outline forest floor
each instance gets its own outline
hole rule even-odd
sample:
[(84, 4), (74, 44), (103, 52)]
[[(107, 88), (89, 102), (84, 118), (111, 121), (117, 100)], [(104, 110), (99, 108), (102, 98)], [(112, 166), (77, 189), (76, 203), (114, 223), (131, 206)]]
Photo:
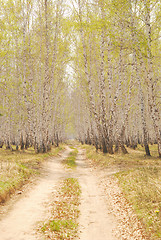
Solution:
[[(93, 162), (86, 159), (85, 150), (78, 146), (78, 154), (76, 160), (76, 168), (70, 169), (64, 167), (62, 163), (69, 155), (72, 150), (68, 145), (65, 150), (59, 156), (50, 158), (43, 166), (42, 173), (38, 176), (36, 181), (31, 182), (24, 186), (20, 194), (16, 192), (6, 204), (0, 206), (1, 217), (0, 226), (0, 240), (28, 240), (59, 239), (103, 240), (119, 240), (123, 239), (132, 240), (141, 240), (146, 239), (143, 227), (141, 223), (134, 212), (132, 206), (127, 201), (119, 186), (119, 182), (113, 175), (121, 170), (118, 167), (105, 169), (98, 168)], [(59, 237), (50, 237), (37, 230), (41, 224), (51, 217), (51, 201), (54, 202), (53, 195), (57, 196), (57, 191), (60, 181), (67, 178), (78, 180), (81, 190), (78, 222), (78, 230), (77, 237), (73, 238), (71, 236), (58, 238)]]

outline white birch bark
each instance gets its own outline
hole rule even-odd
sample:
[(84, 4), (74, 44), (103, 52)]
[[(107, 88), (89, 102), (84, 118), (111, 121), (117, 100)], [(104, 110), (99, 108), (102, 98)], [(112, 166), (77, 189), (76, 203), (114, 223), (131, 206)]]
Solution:
[(94, 99), (93, 91), (91, 82), (92, 80), (91, 81), (91, 76), (88, 69), (89, 69), (88, 64), (87, 56), (87, 52), (86, 47), (84, 34), (82, 24), (82, 13), (81, 2), (82, 1), (78, 0), (79, 16), (80, 26), (81, 24), (80, 29), (80, 34), (83, 48), (83, 52), (84, 64), (85, 73), (87, 80), (89, 91), (90, 103), (90, 107), (91, 113), (93, 113), (95, 118), (96, 124), (99, 134), (103, 135), (102, 134), (102, 130), (100, 126), (99, 118), (98, 113), (97, 113), (95, 104)]
[(159, 114), (159, 110), (156, 104), (156, 98), (154, 90), (154, 85), (155, 77), (154, 72), (152, 55), (151, 48), (151, 44), (152, 40), (151, 35), (151, 18), (150, 5), (149, 1), (145, 0), (144, 0), (145, 16), (146, 35), (147, 37), (147, 59), (148, 63), (147, 76), (148, 83), (149, 97), (149, 101), (151, 112), (151, 114), (155, 131), (156, 137), (158, 144), (158, 152), (160, 159), (161, 157), (161, 139), (159, 125), (160, 118)]

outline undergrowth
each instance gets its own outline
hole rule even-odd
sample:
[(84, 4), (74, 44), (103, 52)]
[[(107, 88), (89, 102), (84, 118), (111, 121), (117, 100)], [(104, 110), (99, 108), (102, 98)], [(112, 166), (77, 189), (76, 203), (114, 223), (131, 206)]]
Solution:
[(54, 200), (52, 204), (52, 215), (51, 219), (44, 223), (41, 229), (46, 239), (63, 239), (68, 240), (75, 239), (77, 236), (78, 225), (77, 221), (79, 214), (79, 209), (78, 209), (80, 202), (80, 196), (81, 192), (79, 184), (77, 179), (73, 178), (67, 178), (60, 184), (60, 188), (59, 189), (58, 194), (53, 196)]
[(119, 172), (115, 175), (118, 179), (121, 187), (125, 196), (128, 201), (132, 206), (138, 217), (141, 221), (147, 233), (148, 239), (152, 240), (156, 240), (161, 239), (161, 162), (157, 155), (157, 146), (155, 145), (149, 146), (153, 157), (146, 157), (143, 147), (139, 145), (136, 150), (128, 149), (129, 154), (124, 155), (120, 153), (112, 155), (108, 154), (104, 154), (100, 151), (96, 152), (95, 147), (85, 145), (83, 146), (86, 150), (87, 157), (95, 167), (107, 168), (115, 168)]
[(79, 151), (75, 148), (73, 147), (69, 147), (73, 150), (69, 153), (69, 156), (65, 159), (64, 159), (63, 163), (69, 168), (75, 168), (76, 166), (76, 159), (78, 152)]
[(40, 154), (36, 154), (33, 148), (29, 148), (28, 150), (18, 151), (12, 151), (4, 149), (4, 148), (0, 149), (0, 203), (2, 203), (6, 201), (15, 190), (20, 189), (25, 182), (29, 179), (31, 175), (35, 175), (40, 173), (41, 163), (47, 158), (58, 154), (58, 152), (62, 150), (63, 146), (58, 147), (60, 148), (52, 148), (52, 150), (48, 153)]
[(92, 159), (92, 163), (96, 165), (97, 166), (104, 167), (102, 168), (108, 167), (127, 168), (134, 168), (140, 166), (149, 166), (153, 165), (157, 166), (161, 165), (161, 161), (160, 160), (157, 156), (157, 146), (155, 145), (150, 146), (151, 153), (153, 154), (152, 157), (149, 157), (145, 156), (144, 148), (139, 145), (138, 144), (138, 148), (135, 150), (128, 148), (128, 150), (129, 154), (123, 154), (119, 152), (120, 153), (114, 154), (106, 154), (102, 153), (99, 149), (97, 153), (94, 146), (84, 145), (82, 147), (87, 150), (86, 151), (87, 158)]
[(144, 226), (149, 239), (157, 240), (161, 238), (161, 168), (157, 167), (141, 167), (143, 168), (134, 169), (116, 174), (117, 177), (125, 195), (126, 199), (132, 204), (133, 208), (137, 214)]

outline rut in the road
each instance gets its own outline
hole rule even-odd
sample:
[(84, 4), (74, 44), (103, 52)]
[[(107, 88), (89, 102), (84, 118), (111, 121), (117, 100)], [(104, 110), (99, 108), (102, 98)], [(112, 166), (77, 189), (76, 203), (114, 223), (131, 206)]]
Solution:
[(79, 230), (80, 234), (79, 239), (84, 240), (114, 240), (115, 238), (113, 234), (113, 232), (116, 227), (115, 220), (113, 216), (109, 214), (109, 210), (105, 201), (105, 197), (103, 192), (98, 185), (96, 176), (93, 175), (91, 170), (86, 164), (85, 157), (85, 153), (84, 155), (83, 150), (80, 150), (78, 155), (77, 164), (77, 172), (79, 176), (79, 181), (81, 186), (82, 194), (80, 210), (80, 215)]
[(34, 230), (38, 221), (44, 220), (46, 216), (46, 207), (50, 201), (49, 197), (54, 190), (57, 183), (60, 179), (65, 177), (65, 173), (61, 163), (61, 160), (67, 157), (70, 151), (68, 147), (67, 150), (63, 153), (61, 157), (52, 158), (47, 164), (45, 171), (45, 176), (42, 176), (38, 184), (35, 185), (31, 190), (24, 194), (23, 194), (21, 199), (13, 206), (11, 211), (0, 221), (0, 240), (38, 240)]

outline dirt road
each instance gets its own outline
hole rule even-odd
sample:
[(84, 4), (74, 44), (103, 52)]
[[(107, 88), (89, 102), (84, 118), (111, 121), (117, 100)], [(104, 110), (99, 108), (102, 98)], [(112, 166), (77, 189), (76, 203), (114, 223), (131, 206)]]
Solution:
[[(44, 173), (34, 185), (22, 193), (20, 198), (12, 206), (12, 207), (8, 213), (1, 217), (0, 226), (0, 240), (43, 240), (44, 238), (36, 233), (35, 229), (38, 227), (38, 222), (46, 220), (50, 214), (50, 209), (49, 209), (52, 193), (56, 191), (58, 185), (60, 180), (65, 178), (72, 177), (77, 178), (81, 187), (81, 199), (79, 223), (79, 239), (82, 240), (128, 240), (137, 240), (135, 239), (143, 240), (140, 230), (140, 226), (130, 207), (127, 204), (123, 197), (118, 185), (109, 178), (107, 176), (103, 179), (100, 171), (93, 171), (85, 159), (85, 154), (84, 150), (79, 149), (77, 160), (77, 166), (76, 170), (66, 170), (61, 163), (63, 159), (67, 157), (71, 150), (68, 146), (65, 151), (61, 156), (52, 158), (47, 162), (44, 168)], [(122, 226), (118, 227), (118, 219)], [(116, 232), (119, 233), (119, 237), (116, 237)], [(128, 220), (132, 219), (132, 223)]]

